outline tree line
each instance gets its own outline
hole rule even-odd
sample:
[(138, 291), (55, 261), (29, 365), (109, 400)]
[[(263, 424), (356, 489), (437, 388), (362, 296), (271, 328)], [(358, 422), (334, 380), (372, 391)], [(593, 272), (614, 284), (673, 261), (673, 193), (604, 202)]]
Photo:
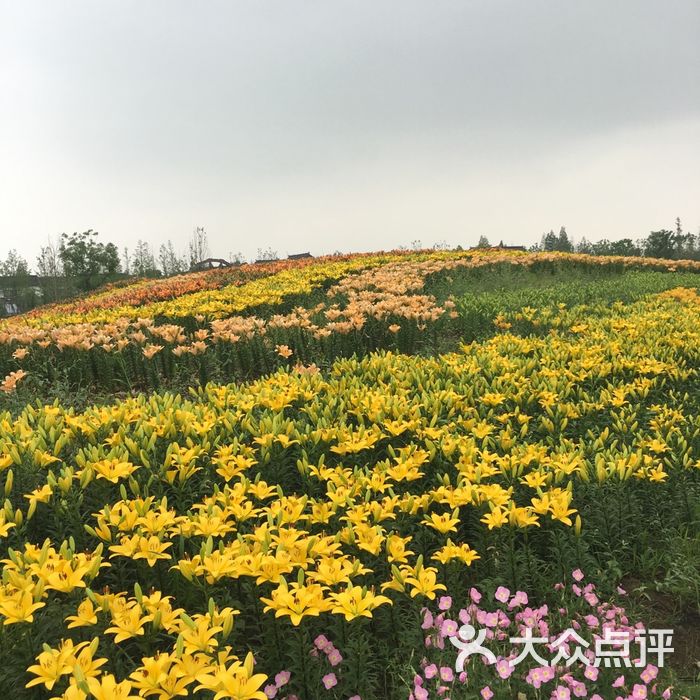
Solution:
[[(32, 274), (29, 264), (15, 249), (10, 250), (5, 260), (0, 260), (0, 315), (18, 310), (28, 310), (39, 304), (61, 300), (82, 292), (88, 292), (106, 283), (126, 278), (171, 276), (188, 271), (210, 255), (205, 227), (196, 227), (184, 253), (178, 253), (170, 239), (161, 245), (156, 254), (148, 242), (139, 240), (132, 251), (126, 246), (120, 251), (114, 243), (100, 241), (98, 231), (91, 230), (61, 235), (57, 244), (50, 240), (40, 250), (35, 266), (36, 274)], [(240, 260), (240, 255), (229, 254), (229, 260)]]
[[(61, 300), (82, 292), (88, 292), (106, 283), (132, 277), (156, 277), (180, 274), (192, 269), (201, 261), (211, 257), (206, 230), (198, 226), (192, 233), (185, 252), (179, 254), (170, 240), (160, 245), (156, 253), (148, 241), (139, 240), (132, 250), (125, 246), (121, 252), (114, 243), (101, 241), (97, 232), (91, 229), (80, 233), (62, 234), (57, 244), (50, 241), (42, 247), (36, 261), (36, 276), (32, 276), (29, 264), (15, 249), (10, 250), (5, 260), (0, 260), (0, 315), (17, 310), (28, 310), (39, 304)], [(587, 254), (700, 260), (700, 236), (683, 230), (681, 222), (677, 217), (674, 229), (652, 230), (646, 238), (590, 241), (584, 236), (576, 243), (563, 225), (557, 235), (553, 229), (542, 235), (541, 240), (530, 247), (530, 251), (547, 251), (578, 252)], [(277, 259), (277, 253), (269, 248), (258, 250), (258, 259)], [(488, 238), (481, 236), (476, 247), (491, 247)], [(241, 262), (240, 254), (228, 253), (228, 262)], [(416, 247), (418, 242), (414, 240), (412, 247)]]
[(595, 255), (644, 257), (670, 259), (687, 259), (700, 260), (700, 236), (683, 230), (681, 220), (677, 217), (674, 229), (664, 229), (650, 232), (647, 237), (635, 240), (628, 238), (614, 240), (602, 239), (593, 243), (584, 237), (575, 243), (567, 234), (565, 227), (561, 227), (559, 234), (555, 234), (553, 230), (543, 235), (541, 241), (530, 249), (533, 250), (575, 252)]

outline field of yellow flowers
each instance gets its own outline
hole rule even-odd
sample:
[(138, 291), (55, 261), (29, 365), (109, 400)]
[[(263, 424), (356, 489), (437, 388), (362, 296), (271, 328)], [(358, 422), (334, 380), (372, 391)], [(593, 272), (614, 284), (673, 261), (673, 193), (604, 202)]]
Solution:
[[(700, 489), (700, 266), (690, 263), (467, 251), (380, 254), (274, 266), (220, 283), (201, 274), (191, 283), (177, 279), (172, 293), (140, 291), (146, 282), (6, 322), (0, 329), (5, 410), (0, 402), (0, 550), (3, 554), (0, 590), (0, 688), (15, 698), (126, 700), (133, 698), (456, 698), (681, 698), (683, 678), (655, 665), (617, 669), (547, 665), (548, 672), (513, 667), (505, 650), (492, 667), (477, 662), (456, 671), (452, 637), (461, 623), (483, 624), (495, 646), (532, 623), (547, 635), (574, 625), (595, 635), (606, 626), (627, 633), (637, 622), (621, 602), (623, 580), (660, 581), (686, 615), (697, 609)], [(115, 399), (76, 408), (69, 400), (42, 400), (47, 385), (58, 380), (107, 392), (132, 389)]]

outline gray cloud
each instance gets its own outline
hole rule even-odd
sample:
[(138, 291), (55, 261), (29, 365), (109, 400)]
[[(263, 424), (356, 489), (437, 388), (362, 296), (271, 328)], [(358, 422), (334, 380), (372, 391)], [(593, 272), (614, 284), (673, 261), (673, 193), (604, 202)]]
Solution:
[(94, 227), (108, 238), (132, 245), (138, 237), (158, 243), (169, 236), (182, 247), (195, 224), (207, 224), (215, 250), (254, 253), (258, 246), (323, 250), (388, 247), (413, 240), (473, 243), (480, 233), (525, 242), (564, 222), (577, 235), (638, 235), (682, 215), (689, 225), (698, 225), (698, 136), (700, 120), (700, 5), (694, 0), (663, 2), (631, 0), (554, 3), (550, 1), (374, 2), (103, 2), (3, 2), (0, 6), (0, 88), (6, 108), (0, 112), (0, 250), (16, 245), (32, 256), (48, 234)]

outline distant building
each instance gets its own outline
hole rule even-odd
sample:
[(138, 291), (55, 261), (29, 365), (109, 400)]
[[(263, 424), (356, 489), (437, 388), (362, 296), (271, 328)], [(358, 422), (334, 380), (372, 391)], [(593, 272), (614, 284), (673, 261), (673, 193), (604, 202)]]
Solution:
[(308, 252), (305, 252), (303, 253), (293, 254), (288, 256), (289, 261), (290, 260), (296, 260), (310, 258), (314, 257)]
[(0, 295), (0, 316), (11, 316), (20, 313), (19, 308), (16, 303), (5, 297)]

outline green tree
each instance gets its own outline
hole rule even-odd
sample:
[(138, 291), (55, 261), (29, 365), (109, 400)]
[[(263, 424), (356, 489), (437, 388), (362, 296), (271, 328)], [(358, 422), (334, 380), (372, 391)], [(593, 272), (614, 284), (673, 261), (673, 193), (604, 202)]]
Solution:
[(3, 279), (0, 288), (0, 296), (4, 296), (22, 312), (36, 305), (38, 301), (34, 288), (30, 284), (28, 262), (17, 253), (16, 249), (11, 249), (6, 259), (0, 262), (0, 275)]
[(56, 301), (65, 295), (66, 291), (62, 280), (63, 272), (62, 265), (58, 249), (49, 237), (47, 245), (41, 247), (39, 256), (37, 258), (37, 271), (40, 278), (39, 283), (42, 289), (44, 303)]
[(132, 273), (141, 277), (156, 277), (161, 275), (160, 271), (157, 267), (153, 253), (148, 243), (139, 239), (134, 250), (133, 257), (131, 262), (132, 266)]
[(558, 239), (556, 235), (552, 229), (550, 232), (543, 235), (541, 240), (540, 249), (546, 252), (551, 252), (557, 250)]
[(594, 243), (589, 242), (587, 238), (583, 237), (579, 241), (575, 246), (575, 250), (577, 253), (588, 254), (593, 254)]
[(664, 229), (657, 231), (652, 231), (644, 242), (644, 256), (649, 257), (671, 259), (675, 257), (676, 249), (676, 240), (674, 231)]
[(118, 248), (110, 242), (105, 244), (96, 240), (99, 233), (91, 229), (80, 233), (75, 232), (70, 235), (62, 233), (59, 251), (59, 257), (62, 263), (66, 276), (75, 278), (78, 288), (86, 291), (102, 283), (104, 276), (114, 274), (120, 271), (120, 262)]
[(160, 263), (160, 267), (164, 275), (168, 276), (182, 273), (187, 270), (187, 265), (186, 261), (178, 256), (171, 241), (169, 239), (165, 244), (161, 244), (158, 257)]
[(572, 242), (569, 238), (564, 225), (560, 229), (559, 235), (557, 237), (555, 250), (563, 252), (573, 252), (574, 246)]
[(617, 241), (610, 242), (610, 254), (620, 256), (635, 257), (641, 255), (641, 249), (629, 238), (625, 238)]
[(29, 270), (27, 261), (19, 255), (15, 249), (11, 249), (8, 253), (8, 258), (4, 261), (0, 262), (0, 275), (7, 277), (14, 277), (21, 278), (29, 275)]
[(197, 227), (193, 233), (192, 237), (189, 244), (189, 260), (190, 268), (192, 268), (198, 263), (210, 257), (210, 253), (206, 231), (205, 231), (204, 227)]

